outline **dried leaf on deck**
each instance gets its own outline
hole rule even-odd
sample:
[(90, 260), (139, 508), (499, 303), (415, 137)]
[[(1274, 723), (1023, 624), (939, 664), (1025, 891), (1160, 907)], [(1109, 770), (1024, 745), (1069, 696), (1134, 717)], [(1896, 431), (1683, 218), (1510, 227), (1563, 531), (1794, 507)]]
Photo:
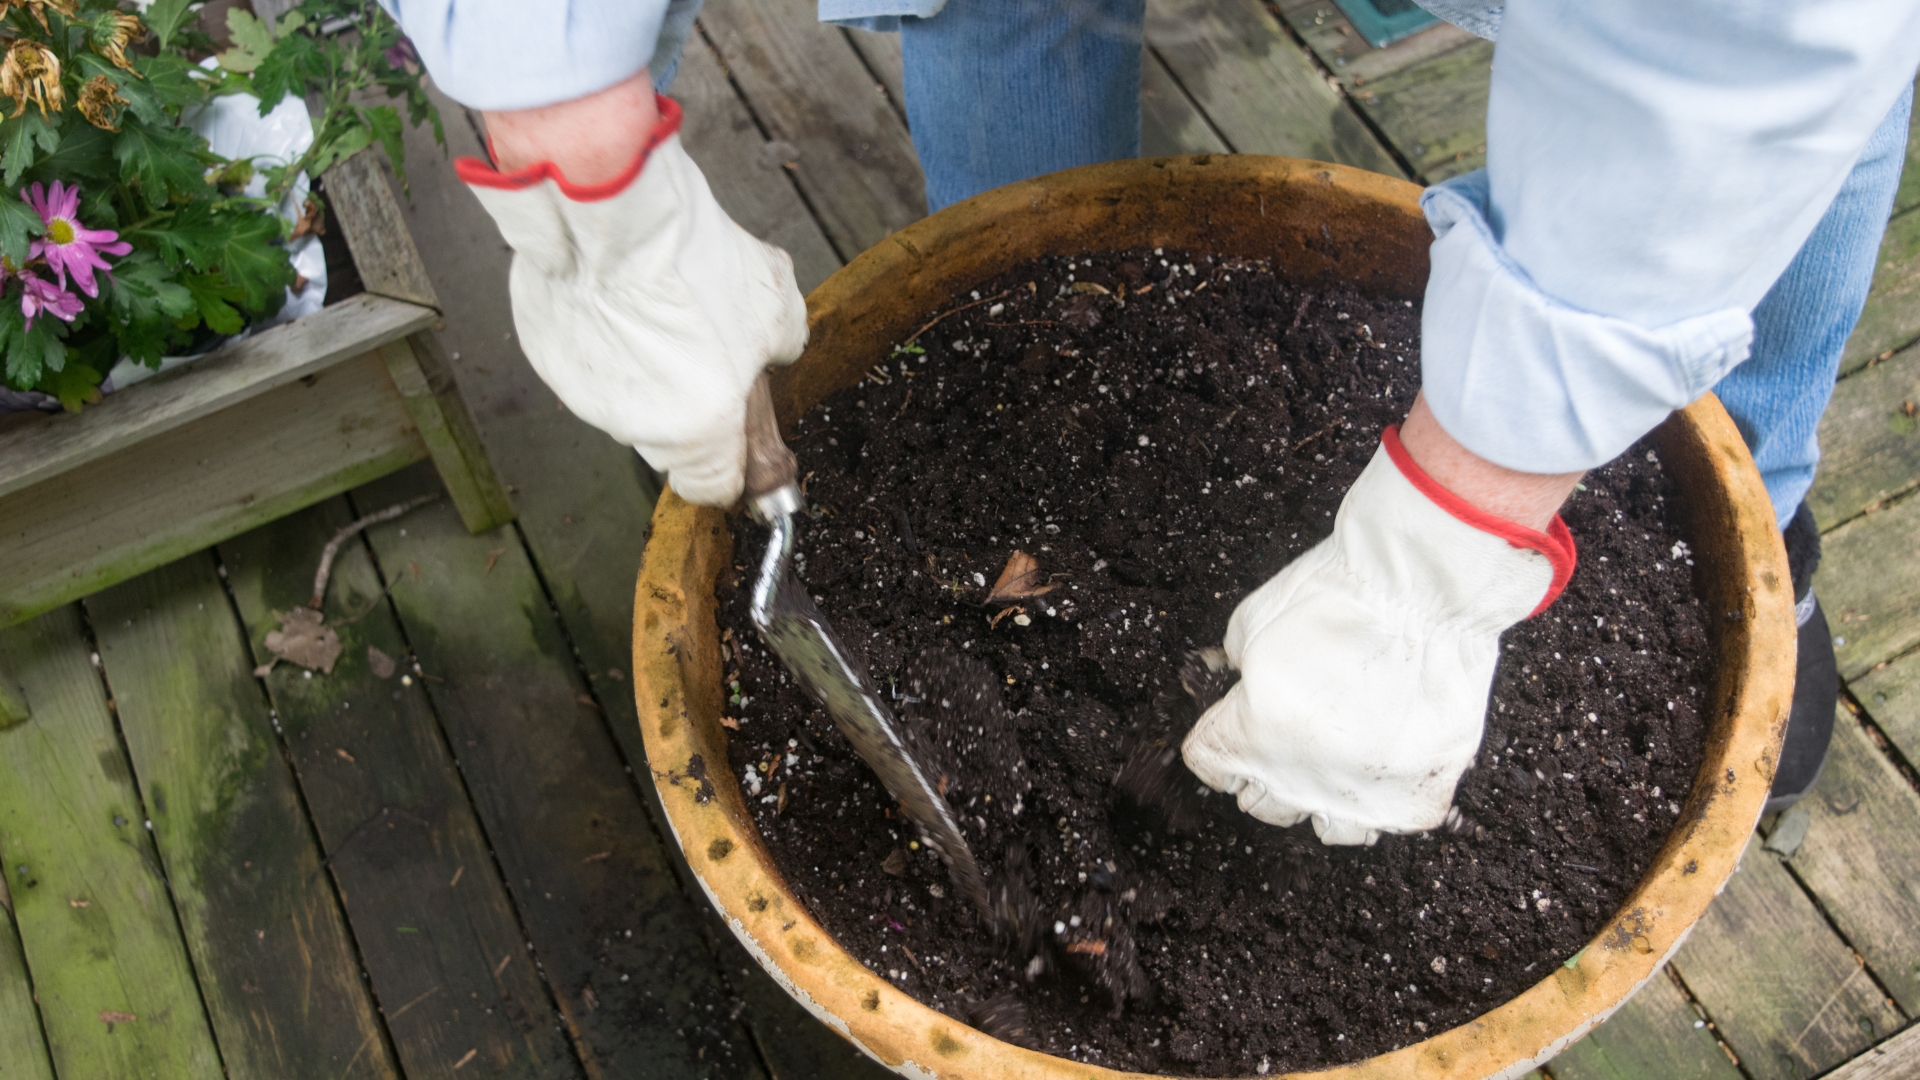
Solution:
[(323, 613), (308, 607), (297, 607), (285, 613), (277, 613), (281, 628), (269, 632), (265, 639), (266, 648), (277, 657), (308, 669), (330, 673), (344, 648), (334, 630), (325, 625)]
[(397, 666), (395, 659), (378, 648), (370, 645), (367, 649), (368, 660), (372, 671), (377, 678), (386, 679), (391, 677), (395, 673)]
[(1050, 582), (1033, 557), (1022, 551), (1015, 550), (1010, 557), (985, 601), (989, 606), (1046, 594), (1056, 588), (1057, 584)]

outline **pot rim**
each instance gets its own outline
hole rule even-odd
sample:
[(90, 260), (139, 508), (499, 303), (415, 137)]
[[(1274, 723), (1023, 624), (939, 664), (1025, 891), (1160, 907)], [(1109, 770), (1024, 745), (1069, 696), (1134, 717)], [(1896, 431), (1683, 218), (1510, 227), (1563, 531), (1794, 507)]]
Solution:
[[(1791, 699), (1795, 635), (1784, 548), (1763, 486), (1739, 433), (1716, 398), (1709, 393), (1669, 419), (1657, 433), (1663, 453), (1707, 479), (1704, 495), (1682, 509), (1735, 542), (1715, 559), (1730, 575), (1712, 599), (1732, 606), (1715, 626), (1716, 651), (1725, 655), (1716, 683), (1704, 762), (1669, 838), (1627, 899), (1587, 945), (1521, 994), (1456, 1027), (1370, 1059), (1291, 1077), (1337, 1080), (1395, 1077), (1519, 1077), (1584, 1035), (1659, 972), (1733, 872), (1765, 802)], [(727, 763), (713, 585), (732, 562), (731, 537), (722, 511), (688, 505), (669, 489), (658, 500), (636, 590), (634, 641), (635, 692), (651, 773), (672, 831), (703, 891), (755, 959), (803, 1006), (874, 1059), (906, 1076), (1102, 1080), (1142, 1077), (1010, 1045), (926, 1006), (867, 969), (814, 920), (773, 865)], [(807, 298), (816, 345), (833, 320), (859, 319), (867, 295), (981, 226), (1046, 211), (1073, 189), (1127, 189), (1164, 180), (1168, 169), (1207, 181), (1330, 185), (1376, 212), (1418, 218), (1418, 186), (1359, 170), (1286, 158), (1200, 155), (1088, 166), (990, 191), (909, 226), (839, 270)], [(776, 401), (787, 421), (825, 392), (803, 366), (776, 384)], [(714, 767), (730, 779), (715, 784)]]

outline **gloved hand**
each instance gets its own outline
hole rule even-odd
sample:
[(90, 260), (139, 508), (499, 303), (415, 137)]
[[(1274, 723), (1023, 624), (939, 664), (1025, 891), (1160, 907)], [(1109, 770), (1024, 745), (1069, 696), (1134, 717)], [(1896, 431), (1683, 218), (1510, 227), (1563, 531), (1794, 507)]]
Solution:
[(689, 502), (729, 506), (742, 492), (745, 403), (751, 383), (765, 366), (797, 359), (807, 338), (806, 309), (786, 253), (749, 235), (724, 213), (677, 135), (681, 112), (674, 101), (659, 97), (660, 123), (627, 175), (590, 188), (571, 184), (548, 162), (507, 175), (482, 162), (464, 158), (457, 167), (515, 251), (510, 280), (514, 316), (523, 349), (537, 372), (574, 414), (636, 450)]
[(1262, 821), (1286, 827), (1309, 817), (1323, 844), (1373, 844), (1381, 832), (1418, 832), (1439, 826), (1446, 818), (1457, 782), (1478, 748), (1502, 631), (1552, 603), (1575, 567), (1574, 541), (1558, 516), (1543, 534), (1479, 511), (1438, 485), (1407, 455), (1395, 428), (1388, 428), (1375, 455), (1340, 506), (1333, 533), (1243, 600), (1230, 620), (1224, 650), (1242, 679), (1200, 719), (1183, 744), (1183, 759), (1203, 783), (1238, 797), (1240, 807)]

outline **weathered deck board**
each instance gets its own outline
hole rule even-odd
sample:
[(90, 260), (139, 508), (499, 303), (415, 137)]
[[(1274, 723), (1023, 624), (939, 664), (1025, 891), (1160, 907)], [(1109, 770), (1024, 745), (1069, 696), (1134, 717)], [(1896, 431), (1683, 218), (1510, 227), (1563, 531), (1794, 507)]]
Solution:
[[(616, 1076), (761, 1075), (703, 933), (707, 924), (690, 905), (659, 847), (640, 792), (576, 669), (571, 647), (513, 530), (470, 537), (443, 501), (367, 531), (384, 575), (401, 580), (391, 594), (409, 642), (424, 669), (428, 691), (541, 965), (588, 1072)], [(361, 513), (430, 491), (431, 474), (414, 467), (355, 492)]]
[[(1893, 211), (1895, 215), (1920, 206), (1920, 123), (1915, 123), (1910, 131), (1903, 173), (1895, 198)], [(1916, 80), (1916, 88), (1920, 90), (1920, 80)]]
[(1426, 182), (1435, 182), (1479, 168), (1485, 163), (1485, 127), (1493, 44), (1477, 39), (1356, 87), (1351, 93)]
[(0, 1041), (0, 1076), (12, 1080), (54, 1080), (37, 1006), (34, 1002), (26, 963), (21, 951), (5, 882), (6, 874), (0, 871), (0, 1031), (6, 1032), (6, 1038)]
[(1823, 536), (1823, 560), (1815, 584), (1835, 638), (1836, 654), (1843, 679), (1859, 677), (1882, 661), (1900, 655), (1920, 643), (1920, 558), (1915, 557), (1916, 537), (1920, 537), (1920, 497), (1911, 497), (1842, 525)]
[(1822, 1080), (1908, 1080), (1920, 1074), (1920, 1024), (1909, 1028), (1895, 1037), (1865, 1052), (1827, 1075)]
[(1741, 1074), (1672, 979), (1662, 970), (1612, 1017), (1549, 1064), (1555, 1080), (1739, 1080)]
[(62, 1077), (219, 1077), (222, 1068), (159, 863), (143, 823), (140, 799), (83, 632), (78, 605), (69, 605), (0, 632), (0, 652), (34, 704), (32, 720), (0, 732), (0, 854), (53, 1061)]
[[(741, 226), (754, 235), (787, 251), (793, 258), (796, 278), (802, 293), (810, 290), (840, 266), (842, 262), (799, 196), (782, 163), (789, 159), (761, 136), (704, 38), (690, 38), (671, 92), (684, 107), (682, 139), (689, 154), (705, 173), (718, 201)], [(891, 41), (892, 35), (862, 35), (868, 38)]]
[(793, 175), (841, 257), (849, 258), (926, 213), (923, 181), (905, 125), (885, 96), (878, 92), (858, 53), (837, 28), (819, 24), (810, 5), (777, 0), (711, 0), (702, 9), (700, 22), (771, 138), (795, 148)]
[(1872, 717), (1909, 763), (1920, 762), (1920, 653), (1913, 653), (1876, 668), (1850, 683), (1850, 688)]
[(1376, 48), (1359, 36), (1341, 10), (1329, 0), (1283, 0), (1277, 6), (1286, 22), (1345, 87), (1351, 90), (1478, 39), (1470, 33), (1441, 21), (1382, 48)]
[(1843, 707), (1837, 713), (1829, 757), (1814, 795), (1805, 801), (1813, 821), (1804, 841), (1788, 862), (1845, 938), (1865, 959), (1881, 984), (1910, 1016), (1920, 1012), (1920, 797), (1872, 744), (1856, 719)]
[(1890, 221), (1878, 257), (1877, 271), (1863, 313), (1844, 350), (1841, 372), (1853, 372), (1872, 359), (1890, 350), (1898, 350), (1920, 339), (1920, 206), (1898, 214)]
[(1920, 402), (1920, 348), (1909, 348), (1837, 382), (1832, 400), (1820, 422), (1821, 460), (1817, 480), (1808, 498), (1817, 519), (1825, 529), (1854, 517), (1876, 503), (1901, 495), (1920, 483), (1920, 419), (1905, 414), (1906, 402)]
[(899, 34), (843, 28), (842, 32), (878, 83), (877, 89), (888, 97), (889, 103), (906, 125), (904, 82), (904, 67)]
[(1841, 1063), (1900, 1025), (1903, 1018), (1883, 997), (1865, 968), (1829, 926), (1774, 855), (1762, 849), (1758, 838), (1750, 841), (1738, 871), (1695, 928), (1673, 963), (1688, 988), (1710, 1015), (1752, 1080), (1799, 1080)]
[(1200, 153), (1228, 153), (1228, 145), (1154, 52), (1148, 49), (1142, 57), (1141, 111), (1142, 115), (1141, 156), (1153, 157)]
[(1154, 0), (1148, 6), (1145, 40), (1236, 153), (1275, 154), (1337, 162), (1398, 176), (1401, 172), (1389, 154), (1259, 0)]
[(95, 595), (85, 602), (136, 777), (228, 1076), (240, 1078), (398, 1078), (330, 882), (318, 873), (322, 859), (272, 727), (268, 706), (250, 672), (254, 666), (209, 556), (203, 553), (172, 563)]
[[(398, 1057), (409, 1080), (453, 1076), (453, 1066), (471, 1050), (490, 1076), (528, 1079), (583, 1076), (533, 959), (508, 895), (419, 679), (409, 676), (408, 644), (382, 596), (382, 586), (360, 541), (346, 543), (335, 563), (325, 607), (345, 649), (332, 674), (309, 677), (294, 665), (278, 664), (264, 680), (301, 787)], [(305, 602), (323, 545), (354, 516), (341, 497), (222, 543), (219, 557), (256, 658), (267, 658), (263, 637), (278, 625), (273, 613)], [(382, 680), (371, 668), (369, 647), (397, 661), (400, 670)]]

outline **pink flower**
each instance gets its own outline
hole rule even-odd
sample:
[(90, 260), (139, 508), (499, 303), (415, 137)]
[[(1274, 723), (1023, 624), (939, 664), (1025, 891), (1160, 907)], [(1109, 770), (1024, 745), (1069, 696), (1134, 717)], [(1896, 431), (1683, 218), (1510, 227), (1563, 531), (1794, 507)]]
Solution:
[(25, 321), (25, 329), (31, 329), (34, 319), (41, 313), (47, 313), (67, 322), (72, 322), (82, 309), (82, 301), (62, 287), (47, 282), (34, 274), (21, 272), (18, 276), (23, 286), (21, 306)]
[(22, 189), (21, 196), (41, 217), (46, 228), (45, 236), (33, 241), (29, 250), (29, 258), (44, 258), (56, 274), (60, 285), (64, 290), (69, 271), (82, 291), (90, 298), (99, 295), (93, 270), (111, 270), (102, 254), (121, 256), (131, 252), (131, 245), (118, 239), (117, 232), (110, 230), (88, 230), (76, 219), (80, 190), (77, 186), (68, 188), (56, 179), (49, 194), (38, 181), (29, 189)]

